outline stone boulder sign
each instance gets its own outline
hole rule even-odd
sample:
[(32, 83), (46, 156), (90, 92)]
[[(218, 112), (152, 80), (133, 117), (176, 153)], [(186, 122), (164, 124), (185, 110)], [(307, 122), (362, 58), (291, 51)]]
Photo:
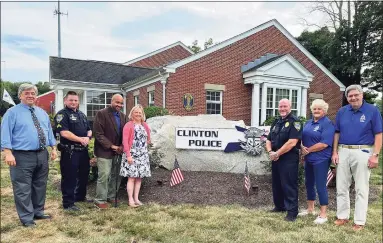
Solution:
[(249, 172), (253, 174), (265, 174), (264, 166), (260, 161), (268, 161), (268, 157), (265, 152), (253, 157), (243, 151), (228, 153), (223, 152), (229, 143), (240, 143), (237, 141), (246, 141), (244, 133), (237, 130), (236, 126), (245, 128), (244, 121), (234, 121), (226, 120), (222, 115), (200, 115), (196, 116), (168, 116), (154, 117), (147, 120), (148, 125), (151, 129), (153, 148), (163, 155), (159, 164), (170, 170), (173, 169), (175, 155), (182, 170), (191, 171), (209, 171), (239, 173), (244, 173), (245, 165), (247, 160)]

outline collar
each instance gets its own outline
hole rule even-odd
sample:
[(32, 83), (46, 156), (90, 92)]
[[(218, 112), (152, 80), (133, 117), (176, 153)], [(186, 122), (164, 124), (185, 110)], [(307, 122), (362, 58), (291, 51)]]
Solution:
[(280, 120), (283, 121), (284, 121), (288, 120), (291, 116), (291, 110), (290, 113), (284, 118), (283, 119), (280, 115)]
[(29, 106), (21, 102), (20, 103), (19, 102), (20, 106), (24, 108), (29, 110), (30, 108), (34, 108), (35, 110), (35, 105), (31, 106)]
[(120, 113), (111, 107), (113, 106), (109, 106), (108, 109), (108, 111), (112, 113), (113, 114), (118, 114)]
[(323, 116), (323, 117), (319, 119), (319, 120), (315, 122), (314, 119), (315, 118), (313, 118), (311, 123), (314, 124), (318, 124), (322, 122), (326, 117), (327, 116)]
[[(361, 106), (358, 110), (357, 110), (354, 112), (362, 111), (360, 112), (364, 112), (366, 107), (366, 103), (364, 99)], [(349, 111), (354, 111), (352, 107), (349, 103), (348, 108)]]
[(76, 113), (78, 110), (79, 109), (74, 110), (69, 108), (65, 106), (65, 109), (70, 112)]

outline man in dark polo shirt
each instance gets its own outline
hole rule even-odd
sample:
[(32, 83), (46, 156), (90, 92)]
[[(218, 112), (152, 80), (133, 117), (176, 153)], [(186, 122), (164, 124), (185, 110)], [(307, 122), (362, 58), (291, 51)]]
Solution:
[(298, 175), (299, 153), (300, 142), (302, 134), (302, 125), (296, 116), (291, 113), (291, 102), (287, 99), (280, 99), (278, 109), (280, 116), (272, 125), (266, 143), (266, 148), (272, 161), (272, 182), (273, 198), (275, 207), (271, 212), (283, 212), (287, 211), (286, 221), (295, 221), (298, 213)]
[(355, 183), (356, 198), (355, 202), (354, 223), (353, 229), (358, 230), (362, 229), (366, 222), (368, 204), (370, 169), (378, 167), (379, 152), (382, 146), (382, 118), (378, 108), (368, 103), (363, 100), (363, 91), (360, 85), (351, 85), (346, 89), (345, 94), (349, 103), (338, 111), (336, 118), (333, 151), (332, 160), (337, 166), (336, 187), (337, 185), (337, 216), (336, 225), (344, 225), (349, 221), (350, 211), (350, 205), (349, 190), (353, 176)]

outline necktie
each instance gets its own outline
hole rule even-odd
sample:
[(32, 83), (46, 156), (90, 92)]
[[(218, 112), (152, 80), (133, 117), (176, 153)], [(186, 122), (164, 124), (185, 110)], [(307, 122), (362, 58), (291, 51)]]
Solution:
[(34, 111), (34, 108), (30, 108), (29, 110), (31, 111), (32, 118), (34, 125), (36, 128), (38, 133), (39, 141), (39, 149), (44, 149), (46, 144), (46, 138), (38, 120)]

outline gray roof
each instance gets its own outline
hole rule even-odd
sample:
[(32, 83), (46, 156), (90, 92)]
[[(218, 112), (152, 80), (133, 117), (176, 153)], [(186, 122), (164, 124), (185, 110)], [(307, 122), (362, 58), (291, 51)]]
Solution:
[(51, 79), (55, 79), (79, 81), (85, 82), (96, 83), (123, 84), (129, 81), (145, 75), (149, 73), (154, 71), (155, 69), (130, 66), (117, 63), (99, 61), (89, 60), (82, 60), (66, 58), (56, 57), (50, 56), (50, 71)]
[(265, 54), (267, 55), (262, 56), (259, 58), (252, 61), (247, 64), (241, 66), (241, 71), (242, 73), (255, 70), (263, 66), (276, 60), (280, 58), (285, 55), (280, 55), (269, 53)]

